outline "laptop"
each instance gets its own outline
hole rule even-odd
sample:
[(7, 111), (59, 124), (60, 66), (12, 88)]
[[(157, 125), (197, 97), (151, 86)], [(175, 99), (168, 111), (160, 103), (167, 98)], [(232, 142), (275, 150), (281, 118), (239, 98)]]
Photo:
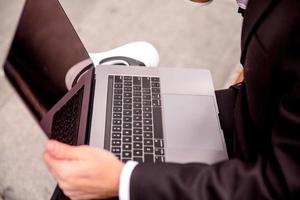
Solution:
[(86, 63), (87, 70), (78, 78), (78, 82), (53, 106), (39, 123), (49, 138), (73, 145), (79, 145), (86, 144), (110, 151), (123, 161), (134, 160), (140, 162), (176, 162), (180, 163), (197, 162), (214, 163), (228, 158), (223, 134), (218, 117), (218, 108), (211, 76), (209, 70), (180, 68), (129, 66), (131, 67), (93, 65), (85, 48), (61, 6), (57, 0), (27, 0), (16, 33), (12, 47), (13, 55), (28, 65), (35, 67), (42, 66), (42, 73), (47, 71), (47, 75), (63, 79), (65, 74), (56, 74), (49, 69), (51, 65), (67, 71), (71, 66)]

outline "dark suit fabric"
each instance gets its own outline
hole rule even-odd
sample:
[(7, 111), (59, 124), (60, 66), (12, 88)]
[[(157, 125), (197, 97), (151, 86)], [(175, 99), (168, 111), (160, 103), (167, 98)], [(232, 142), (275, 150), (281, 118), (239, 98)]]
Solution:
[[(232, 146), (232, 156), (230, 160), (211, 165), (197, 163), (185, 164), (168, 163), (164, 164), (154, 164), (148, 163), (138, 165), (134, 170), (131, 178), (130, 191), (131, 200), (141, 199), (145, 200), (172, 199), (231, 199), (300, 199), (300, 0), (249, 0), (248, 7), (244, 14), (244, 19), (242, 35), (242, 51), (241, 62), (244, 67), (245, 79), (237, 93), (233, 108), (229, 107), (228, 113), (233, 113), (232, 120), (227, 127), (226, 136), (231, 135), (232, 139), (226, 140), (228, 146)], [(222, 101), (222, 95), (218, 98), (218, 102)], [(228, 134), (228, 126), (233, 128)], [(227, 109), (220, 108), (222, 113)]]

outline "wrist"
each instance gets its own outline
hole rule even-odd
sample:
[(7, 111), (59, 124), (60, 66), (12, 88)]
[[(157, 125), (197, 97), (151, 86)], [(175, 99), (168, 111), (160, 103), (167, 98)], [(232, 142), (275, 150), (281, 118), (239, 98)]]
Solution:
[(123, 162), (119, 161), (118, 166), (117, 164), (113, 180), (112, 189), (112, 196), (118, 196), (119, 192), (119, 187), (121, 178), (121, 174), (123, 169), (125, 165)]

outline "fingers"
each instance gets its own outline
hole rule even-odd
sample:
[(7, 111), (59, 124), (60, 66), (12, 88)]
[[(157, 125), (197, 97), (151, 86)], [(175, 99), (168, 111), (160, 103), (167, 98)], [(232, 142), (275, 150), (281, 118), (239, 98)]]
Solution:
[(95, 195), (86, 193), (87, 192), (77, 191), (63, 190), (64, 194), (70, 198), (70, 199), (75, 200), (84, 200), (95, 199)]
[(60, 187), (64, 192), (68, 196), (72, 199), (96, 199), (94, 198), (117, 196), (119, 184), (119, 178), (124, 164), (120, 161), (110, 152), (87, 146), (71, 146), (55, 141), (52, 140), (48, 141), (44, 155), (44, 159), (50, 171), (56, 179)]
[(57, 159), (74, 160), (82, 158), (82, 151), (81, 153), (78, 149), (79, 147), (72, 146), (53, 140), (49, 140), (46, 146), (46, 152), (50, 153), (49, 154)]
[(65, 175), (62, 174), (66, 172), (69, 171), (66, 167), (68, 163), (67, 163), (68, 161), (61, 160), (57, 160), (57, 159), (52, 157), (49, 153), (45, 152), (44, 155), (44, 160), (47, 165), (47, 166), (49, 170), (57, 180), (60, 179), (62, 179)]

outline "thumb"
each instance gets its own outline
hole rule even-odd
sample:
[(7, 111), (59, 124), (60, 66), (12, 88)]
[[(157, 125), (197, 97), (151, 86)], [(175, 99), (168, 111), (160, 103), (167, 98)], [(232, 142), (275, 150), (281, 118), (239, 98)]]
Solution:
[(46, 152), (48, 153), (52, 156), (58, 159), (70, 159), (68, 160), (80, 159), (81, 155), (77, 148), (79, 147), (77, 147), (68, 145), (54, 140), (49, 140), (46, 146)]

